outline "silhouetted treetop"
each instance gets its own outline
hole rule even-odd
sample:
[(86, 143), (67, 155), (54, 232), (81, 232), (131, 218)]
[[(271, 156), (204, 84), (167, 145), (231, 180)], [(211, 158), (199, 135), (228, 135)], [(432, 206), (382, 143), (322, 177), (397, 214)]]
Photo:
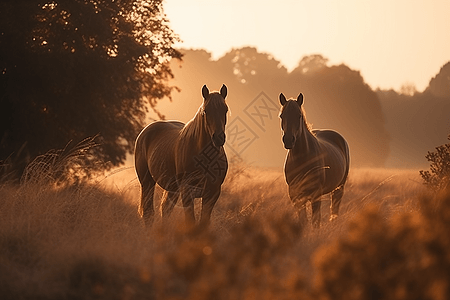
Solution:
[(245, 47), (238, 49), (233, 49), (217, 61), (219, 65), (228, 67), (231, 65), (233, 74), (241, 83), (245, 84), (251, 82), (256, 83), (265, 77), (270, 73), (273, 76), (286, 76), (287, 72), (286, 68), (280, 62), (273, 58), (270, 54), (258, 52), (257, 48), (251, 47)]
[(125, 0), (121, 1), (65, 0), (46, 1), (32, 0), (23, 1), (5, 0), (0, 3), (0, 95), (2, 107), (0, 125), (0, 161), (9, 158), (25, 161), (50, 149), (60, 149), (70, 141), (78, 142), (89, 136), (100, 135), (101, 146), (94, 151), (97, 156), (116, 165), (124, 161), (127, 152), (131, 152), (136, 135), (142, 127), (148, 106), (153, 108), (158, 100), (170, 95), (172, 88), (167, 85), (167, 80), (172, 77), (168, 62), (172, 58), (180, 58), (181, 54), (172, 47), (177, 38), (169, 27), (162, 10), (162, 1)]
[(324, 68), (325, 67), (327, 67), (328, 59), (319, 54), (313, 54), (315, 55), (311, 55), (303, 57), (300, 61), (297, 67), (293, 72), (299, 72), (303, 74), (316, 72)]
[(427, 91), (431, 92), (434, 96), (441, 97), (450, 97), (450, 62), (447, 62), (440, 70), (440, 71), (436, 76), (431, 79), (429, 85), (427, 89)]

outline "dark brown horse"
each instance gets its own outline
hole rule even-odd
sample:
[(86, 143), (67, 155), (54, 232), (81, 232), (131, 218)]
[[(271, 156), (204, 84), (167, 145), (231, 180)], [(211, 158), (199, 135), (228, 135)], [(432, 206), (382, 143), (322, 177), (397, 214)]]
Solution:
[(135, 149), (135, 164), (136, 172), (142, 188), (140, 211), (146, 223), (151, 224), (154, 217), (153, 196), (156, 183), (165, 190), (161, 206), (163, 219), (169, 215), (180, 196), (185, 212), (186, 223), (190, 226), (195, 224), (194, 205), (194, 198), (202, 198), (202, 207), (200, 224), (209, 225), (212, 210), (221, 192), (221, 186), (227, 173), (228, 165), (223, 146), (225, 142), (225, 129), (228, 108), (225, 101), (227, 89), (224, 84), (219, 92), (210, 93), (205, 84), (202, 89), (203, 102), (193, 119), (186, 124), (178, 121), (157, 121), (144, 128), (137, 138)]
[(310, 200), (312, 208), (312, 222), (315, 227), (319, 227), (321, 216), (320, 208), (321, 204), (320, 197), (328, 193), (332, 194), (330, 221), (338, 216), (339, 207), (344, 191), (344, 187), (349, 171), (349, 149), (346, 140), (337, 132), (330, 130), (310, 130), (305, 118), (303, 107), (303, 93), (298, 96), (297, 100), (287, 100), (281, 92), (279, 99), (282, 106), (280, 115), (284, 146), (288, 151), (285, 163), (285, 176), (289, 189), (289, 195), (298, 211), (300, 222), (305, 225), (307, 220), (306, 205)]

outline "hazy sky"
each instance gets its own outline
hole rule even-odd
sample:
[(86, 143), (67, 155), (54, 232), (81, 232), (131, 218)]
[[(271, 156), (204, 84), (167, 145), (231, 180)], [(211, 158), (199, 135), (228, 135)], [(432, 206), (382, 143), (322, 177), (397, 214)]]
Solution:
[(172, 29), (179, 35), (183, 42), (176, 47), (204, 49), (212, 53), (213, 58), (217, 59), (231, 49), (246, 46), (256, 46), (260, 52), (266, 52), (271, 54), (291, 71), (303, 56), (313, 54), (322, 54), (333, 64), (344, 63), (353, 69), (359, 70), (366, 81), (373, 88), (394, 89), (398, 90), (403, 83), (414, 83), (419, 91), (423, 90), (446, 62), (450, 61), (450, 0), (343, 0), (335, 1), (313, 0), (280, 0), (274, 1), (256, 0), (165, 0), (164, 7)]

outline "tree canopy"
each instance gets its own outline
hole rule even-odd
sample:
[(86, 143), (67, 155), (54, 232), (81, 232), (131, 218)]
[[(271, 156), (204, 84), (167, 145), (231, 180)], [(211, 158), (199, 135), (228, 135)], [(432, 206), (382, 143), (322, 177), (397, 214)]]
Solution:
[(52, 1), (30, 0), (3, 0), (0, 4), (0, 142), (0, 161), (19, 170), (34, 157), (50, 150), (64, 148), (70, 140), (75, 144), (89, 136), (99, 135), (100, 146), (92, 150), (96, 157), (115, 165), (123, 163), (127, 153), (132, 151), (137, 133), (142, 128), (147, 109), (154, 106), (159, 99), (169, 96), (172, 89), (166, 82), (173, 76), (168, 63), (171, 58), (181, 58), (181, 54), (172, 47), (177, 38), (169, 26), (162, 9), (162, 0), (147, 1), (139, 0), (58, 0)]

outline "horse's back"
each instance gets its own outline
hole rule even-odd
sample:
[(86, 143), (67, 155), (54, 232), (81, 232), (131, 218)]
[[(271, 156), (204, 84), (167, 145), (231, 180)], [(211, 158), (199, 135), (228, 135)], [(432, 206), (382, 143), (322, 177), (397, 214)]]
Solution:
[(338, 148), (342, 153), (346, 154), (348, 151), (348, 145), (345, 139), (342, 135), (337, 132), (333, 130), (313, 130), (313, 132), (316, 136), (320, 143), (321, 142), (325, 142)]
[(158, 184), (167, 190), (171, 190), (173, 189), (172, 185), (175, 185), (175, 177), (176, 173), (174, 156), (176, 142), (181, 130), (184, 126), (183, 122), (175, 121), (157, 121), (150, 124), (142, 130), (137, 139), (135, 149), (135, 158), (136, 170), (141, 173), (148, 172)]
[(136, 155), (144, 155), (149, 153), (147, 152), (152, 152), (153, 149), (159, 145), (163, 145), (168, 147), (174, 143), (184, 125), (182, 122), (174, 121), (157, 121), (150, 124), (144, 128), (138, 136), (136, 143), (136, 150), (135, 148)]

